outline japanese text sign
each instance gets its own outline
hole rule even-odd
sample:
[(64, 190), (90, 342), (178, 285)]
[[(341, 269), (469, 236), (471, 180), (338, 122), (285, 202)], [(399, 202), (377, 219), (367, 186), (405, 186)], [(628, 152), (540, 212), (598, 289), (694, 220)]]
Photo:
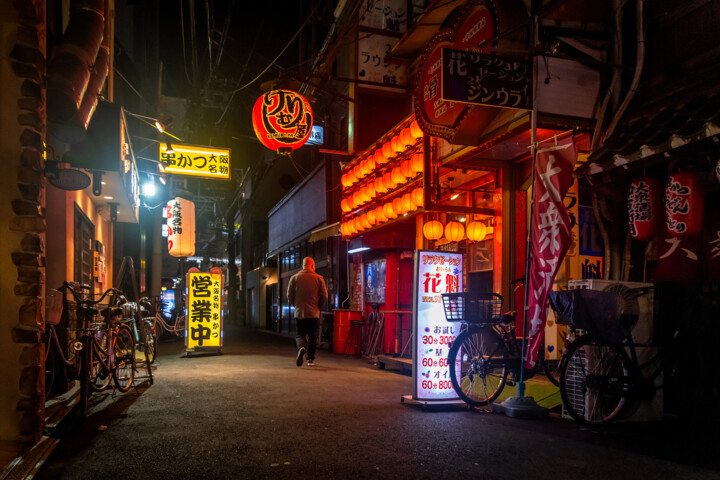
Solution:
[(523, 109), (532, 109), (532, 66), (530, 62), (522, 60), (506, 58), (450, 48), (442, 48), (442, 100)]
[(414, 301), (413, 330), (414, 334), (413, 363), (413, 398), (417, 400), (450, 400), (458, 398), (452, 386), (447, 359), (450, 346), (459, 333), (460, 324), (447, 322), (445, 315), (442, 298), (442, 293), (462, 292), (463, 264), (462, 254), (433, 251), (417, 251), (415, 256)]
[(311, 134), (313, 123), (313, 115), (311, 106), (307, 99), (298, 93), (290, 90), (273, 90), (265, 93), (256, 100), (252, 113), (252, 121), (255, 134), (264, 146), (279, 153), (289, 153), (305, 144)]
[(172, 143), (172, 152), (168, 153), (167, 144), (161, 143), (159, 149), (159, 160), (165, 171), (174, 174), (222, 179), (229, 179), (231, 170), (230, 157), (230, 149), (224, 148)]
[(187, 274), (187, 287), (186, 344), (188, 351), (199, 347), (222, 347), (222, 274), (192, 272)]
[(535, 162), (533, 204), (531, 221), (530, 264), (528, 284), (529, 291), (528, 310), (529, 330), (526, 363), (529, 369), (534, 367), (543, 338), (548, 306), (547, 294), (551, 288), (560, 263), (569, 248), (571, 239), (571, 226), (569, 216), (563, 200), (572, 182), (572, 175), (577, 158), (573, 139), (570, 137), (549, 148), (538, 150)]

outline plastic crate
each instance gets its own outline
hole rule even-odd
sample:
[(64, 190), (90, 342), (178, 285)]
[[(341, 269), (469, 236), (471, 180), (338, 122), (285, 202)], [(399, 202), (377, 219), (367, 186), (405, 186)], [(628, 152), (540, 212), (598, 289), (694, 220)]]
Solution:
[(446, 319), (450, 322), (479, 323), (499, 323), (502, 317), (501, 311), (503, 298), (499, 295), (494, 293), (485, 293), (458, 292), (442, 294), (443, 303)]

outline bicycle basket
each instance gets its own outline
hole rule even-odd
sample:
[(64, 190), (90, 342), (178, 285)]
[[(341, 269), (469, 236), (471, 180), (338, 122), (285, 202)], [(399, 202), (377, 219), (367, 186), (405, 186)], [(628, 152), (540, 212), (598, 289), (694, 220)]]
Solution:
[(46, 324), (57, 325), (60, 323), (63, 305), (62, 304), (63, 296), (60, 291), (53, 289), (48, 291), (46, 298), (45, 321)]
[(491, 293), (455, 292), (457, 293), (450, 293), (442, 294), (444, 310), (447, 321), (452, 322), (479, 323), (495, 323), (499, 322), (501, 318), (502, 298), (499, 294)]

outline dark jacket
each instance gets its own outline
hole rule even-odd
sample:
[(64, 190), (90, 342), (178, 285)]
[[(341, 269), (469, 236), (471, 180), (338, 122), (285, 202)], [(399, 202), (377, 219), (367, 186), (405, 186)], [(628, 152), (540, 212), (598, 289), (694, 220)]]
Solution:
[(295, 318), (319, 318), (320, 314), (320, 310), (325, 304), (328, 298), (328, 294), (323, 277), (316, 273), (308, 269), (304, 269), (291, 277), (288, 285), (287, 296), (290, 304), (295, 306)]

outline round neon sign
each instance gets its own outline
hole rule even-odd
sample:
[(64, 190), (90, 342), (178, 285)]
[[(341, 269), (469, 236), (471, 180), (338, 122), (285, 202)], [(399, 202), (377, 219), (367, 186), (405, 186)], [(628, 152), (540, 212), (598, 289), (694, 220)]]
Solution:
[(311, 133), (313, 122), (312, 110), (307, 99), (297, 92), (286, 90), (274, 90), (266, 93), (257, 99), (254, 106), (252, 116), (253, 127), (257, 137), (267, 148), (274, 150), (281, 154), (288, 154), (305, 144)]

